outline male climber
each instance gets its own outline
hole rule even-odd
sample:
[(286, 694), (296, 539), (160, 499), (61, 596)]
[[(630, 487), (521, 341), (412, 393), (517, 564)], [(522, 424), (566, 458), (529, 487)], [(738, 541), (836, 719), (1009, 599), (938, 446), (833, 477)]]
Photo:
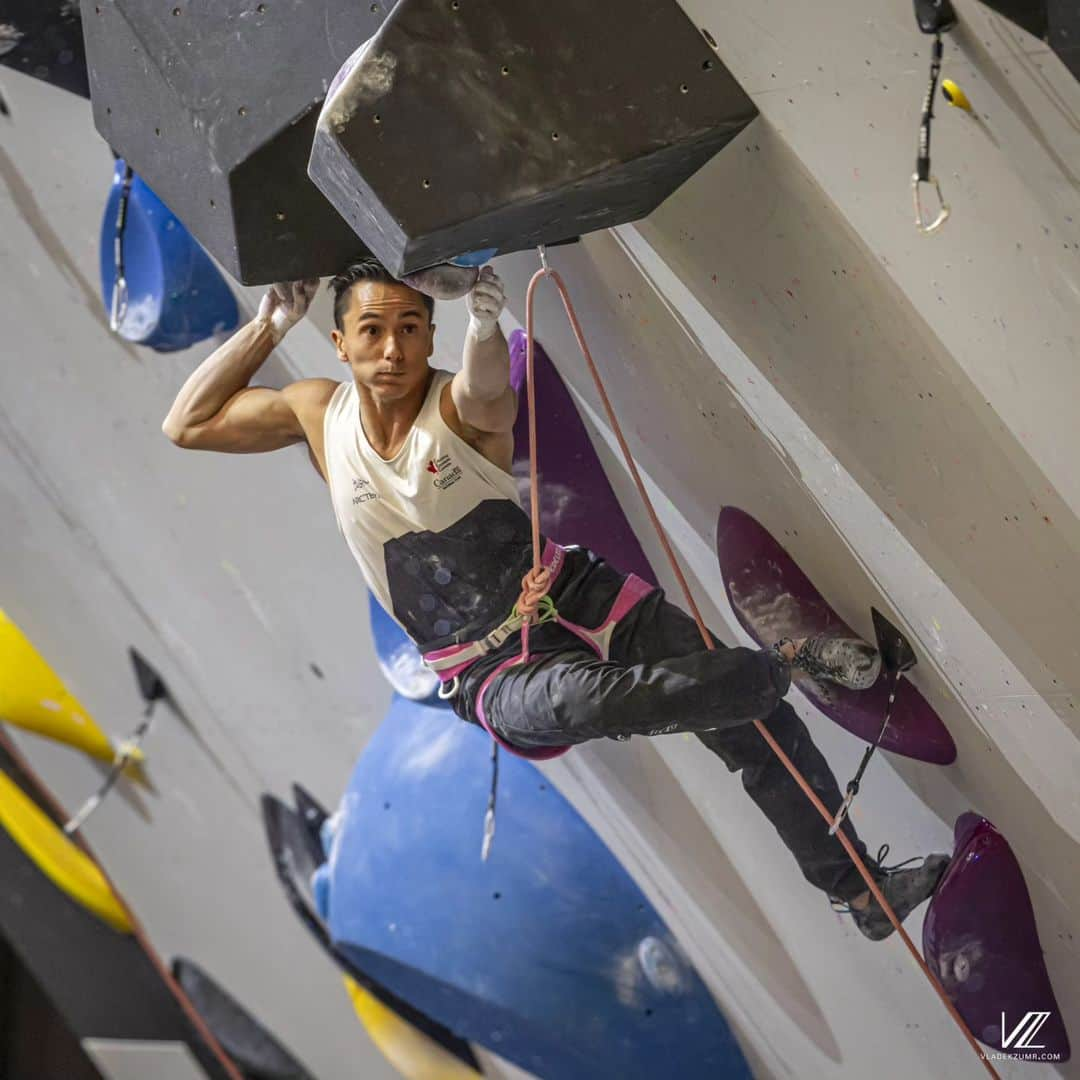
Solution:
[[(375, 596), (403, 627), (450, 691), (459, 717), (484, 724), (507, 748), (530, 757), (552, 756), (560, 748), (594, 739), (691, 731), (733, 771), (741, 771), (744, 788), (776, 828), (809, 882), (849, 909), (861, 933), (875, 941), (894, 929), (840, 845), (751, 722), (760, 718), (831, 813), (843, 801), (835, 778), (796, 712), (784, 700), (793, 666), (857, 690), (875, 682), (881, 660), (869, 645), (847, 639), (784, 640), (771, 649), (703, 648), (696, 622), (639, 579), (621, 574), (592, 551), (546, 543), (543, 560), (552, 578), (544, 620), (531, 626), (529, 661), (519, 664), (521, 616), (514, 611), (523, 578), (532, 567), (531, 532), (511, 471), (517, 399), (509, 383), (509, 352), (497, 321), (505, 302), (502, 283), (487, 266), (466, 299), (470, 316), (460, 373), (432, 369), (434, 303), (370, 260), (351, 265), (330, 283), (335, 295), (333, 343), (348, 379), (303, 379), (278, 390), (247, 385), (273, 349), (306, 313), (317, 281), (276, 285), (265, 294), (256, 317), (205, 360), (185, 382), (163, 424), (163, 432), (181, 448), (256, 453), (304, 442), (313, 466), (327, 484), (337, 524)], [(931, 855), (919, 867), (886, 869), (869, 857), (848, 820), (843, 826), (901, 920), (932, 894), (949, 858)]]

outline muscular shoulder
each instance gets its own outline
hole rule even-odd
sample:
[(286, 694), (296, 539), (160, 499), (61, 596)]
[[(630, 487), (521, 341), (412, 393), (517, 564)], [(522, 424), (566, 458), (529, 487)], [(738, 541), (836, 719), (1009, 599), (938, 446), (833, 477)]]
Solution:
[(310, 378), (296, 381), (284, 387), (281, 391), (290, 405), (297, 409), (325, 408), (340, 382), (327, 378)]
[(452, 393), (452, 380), (448, 379), (441, 391), (439, 403), (440, 415), (445, 424), (456, 434), (491, 462), (508, 473), (512, 472), (514, 447), (513, 431), (493, 432), (485, 432), (466, 423), (462, 420), (454, 403)]
[(312, 378), (297, 381), (282, 388), (281, 394), (300, 422), (310, 440), (310, 428), (317, 425), (320, 429), (325, 410), (340, 383), (334, 380), (325, 378)]

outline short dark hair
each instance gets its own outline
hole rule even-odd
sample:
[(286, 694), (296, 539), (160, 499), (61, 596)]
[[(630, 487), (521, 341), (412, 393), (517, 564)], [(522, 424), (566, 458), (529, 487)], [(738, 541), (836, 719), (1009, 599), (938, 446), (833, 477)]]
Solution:
[[(328, 288), (334, 291), (335, 297), (333, 314), (335, 325), (339, 332), (343, 330), (343, 318), (348, 306), (350, 291), (353, 285), (362, 281), (371, 281), (384, 284), (395, 285), (405, 284), (396, 278), (374, 257), (366, 257), (350, 264), (330, 281)], [(418, 293), (423, 301), (430, 321), (434, 318), (434, 300), (426, 294)]]

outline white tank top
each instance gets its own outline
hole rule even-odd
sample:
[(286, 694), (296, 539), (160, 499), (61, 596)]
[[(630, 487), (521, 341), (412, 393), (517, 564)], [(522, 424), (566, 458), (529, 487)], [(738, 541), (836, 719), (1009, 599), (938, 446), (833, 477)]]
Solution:
[(373, 450), (362, 427), (358, 392), (352, 380), (338, 385), (324, 416), (324, 442), (328, 484), (337, 524), (375, 597), (425, 651), (450, 643), (476, 639), (508, 615), (532, 560), (529, 521), (521, 507), (516, 480), (455, 434), (442, 419), (439, 402), (452, 373), (436, 369), (420, 412), (398, 453), (387, 462)]

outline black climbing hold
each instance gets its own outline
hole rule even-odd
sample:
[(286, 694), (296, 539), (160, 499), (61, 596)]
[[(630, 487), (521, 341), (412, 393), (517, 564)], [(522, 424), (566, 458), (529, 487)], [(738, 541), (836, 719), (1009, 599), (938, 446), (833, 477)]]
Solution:
[(479, 1072), (480, 1066), (468, 1043), (454, 1035), (450, 1030), (389, 990), (340, 953), (331, 940), (328, 929), (316, 910), (309, 878), (321, 860), (313, 860), (306, 827), (296, 812), (272, 795), (264, 794), (261, 799), (265, 832), (277, 874), (290, 905), (320, 947), (333, 959), (337, 966), (377, 999), (404, 1019), (434, 1040), (463, 1063)]
[(949, 31), (956, 25), (957, 16), (950, 0), (914, 0), (915, 13), (919, 29), (925, 34), (940, 34)]
[[(329, 101), (313, 144), (308, 173), (370, 249), (399, 277), (472, 251), (494, 248), (506, 253), (643, 218), (755, 118), (755, 106), (674, 0), (621, 0), (616, 24), (607, 5), (555, 0), (542, 4), (462, 4), (459, 9), (429, 0), (401, 0)], [(512, 55), (512, 78), (501, 73)]]
[(302, 826), (308, 852), (316, 866), (326, 860), (321, 837), (322, 827), (328, 817), (328, 813), (307, 790), (297, 783), (293, 783), (293, 798), (299, 822)]
[(173, 960), (172, 974), (221, 1046), (246, 1075), (271, 1080), (315, 1080), (312, 1074), (275, 1038), (271, 1032), (193, 961), (180, 957)]
[(170, 699), (170, 693), (164, 681), (158, 672), (141, 655), (134, 647), (129, 647), (129, 655), (133, 665), (140, 693), (145, 701), (149, 704), (161, 700)]
[(350, 259), (366, 250), (306, 175), (306, 167), (317, 116), (330, 79), (356, 45), (372, 35), (384, 18), (382, 10), (348, 0), (310, 0), (304, 3), (254, 5), (248, 0), (223, 0), (184, 7), (182, 17), (173, 17), (170, 6), (151, 0), (118, 0), (85, 7), (84, 29), (94, 123), (106, 142), (123, 157), (192, 233), (234, 276), (248, 285), (334, 274)]
[(871, 612), (878, 647), (885, 669), (890, 672), (904, 672), (915, 666), (917, 659), (910, 643), (900, 630), (875, 608), (871, 607)]

